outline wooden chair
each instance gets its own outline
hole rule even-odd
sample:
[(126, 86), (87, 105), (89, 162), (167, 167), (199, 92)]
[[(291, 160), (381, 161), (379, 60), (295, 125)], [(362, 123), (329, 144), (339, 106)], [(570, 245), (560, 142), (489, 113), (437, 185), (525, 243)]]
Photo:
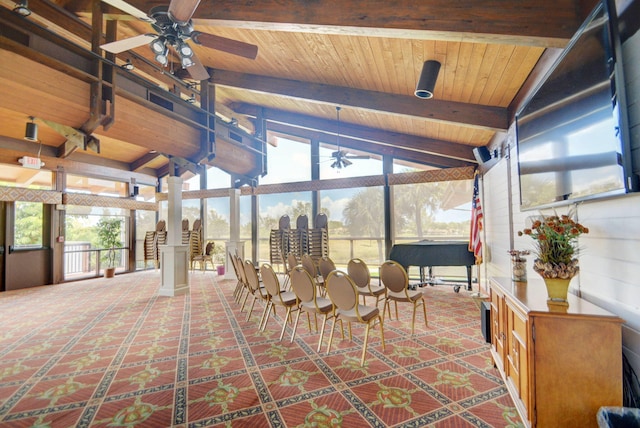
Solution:
[(234, 299), (238, 304), (245, 290), (244, 284), (242, 280), (242, 276), (239, 268), (238, 267), (238, 258), (235, 254), (229, 253), (229, 258), (237, 280), (236, 285), (233, 293)]
[(187, 231), (188, 236), (189, 256), (190, 269), (193, 271), (194, 269), (195, 263), (202, 260), (203, 251), (199, 233), (196, 233)]
[(332, 259), (327, 256), (323, 256), (318, 261), (318, 268), (322, 277), (324, 283), (326, 283), (326, 279), (331, 271), (336, 270), (336, 266)]
[(358, 258), (355, 258), (350, 260), (347, 266), (347, 272), (357, 286), (359, 294), (362, 296), (363, 302), (366, 306), (366, 296), (376, 297), (376, 305), (377, 307), (381, 296), (385, 296), (386, 288), (382, 285), (377, 285), (371, 284), (370, 270), (364, 261)]
[(245, 296), (245, 302), (250, 293), (253, 297), (253, 299), (245, 321), (249, 321), (256, 301), (259, 298), (264, 301), (265, 309), (260, 319), (259, 326), (261, 326), (265, 315), (269, 296), (264, 286), (260, 282), (256, 268), (250, 260), (245, 260), (243, 266), (248, 286), (249, 293)]
[[(384, 310), (389, 306), (392, 301), (395, 302), (396, 316), (399, 320), (397, 302), (405, 302), (413, 304), (412, 326), (411, 334), (414, 334), (417, 307), (422, 305), (425, 323), (426, 328), (428, 325), (425, 300), (424, 295), (421, 290), (410, 290), (408, 286), (409, 282), (408, 276), (403, 266), (393, 260), (389, 260), (384, 262), (380, 268), (380, 280), (387, 289), (385, 301), (385, 308), (383, 308), (383, 317), (384, 315)], [(389, 316), (391, 317), (389, 308)]]
[(216, 269), (213, 262), (213, 250), (215, 245), (214, 241), (208, 241), (202, 254), (196, 255), (193, 256), (193, 263), (198, 262), (202, 271), (206, 271), (206, 266), (207, 262), (211, 263), (212, 269)]
[(324, 281), (321, 275), (319, 274), (317, 266), (309, 254), (303, 254), (301, 258), (301, 264), (306, 271), (310, 274), (320, 291), (320, 296), (325, 296), (326, 292), (324, 285)]
[(309, 330), (311, 331), (310, 313), (314, 315), (316, 331), (318, 330), (317, 321), (317, 314), (324, 315), (320, 332), (320, 337), (318, 343), (317, 352), (320, 352), (325, 328), (328, 318), (333, 317), (334, 307), (329, 299), (318, 295), (318, 289), (316, 283), (306, 270), (300, 265), (294, 267), (291, 273), (291, 283), (293, 291), (299, 300), (298, 312), (295, 320), (291, 337), (291, 342), (293, 342), (295, 335), (300, 315), (303, 311), (307, 313), (308, 325)]
[(326, 286), (328, 296), (334, 306), (334, 322), (332, 326), (327, 353), (330, 352), (336, 321), (341, 320), (349, 322), (349, 337), (352, 341), (351, 323), (356, 322), (366, 324), (361, 361), (361, 366), (364, 366), (369, 335), (371, 325), (377, 321), (380, 326), (380, 333), (382, 345), (382, 349), (385, 350), (383, 318), (378, 307), (362, 305), (359, 304), (359, 295), (356, 285), (348, 274), (334, 269), (328, 276)]
[(284, 291), (281, 286), (275, 272), (270, 264), (265, 263), (260, 268), (260, 272), (262, 280), (268, 294), (267, 305), (265, 311), (264, 321), (261, 330), (264, 331), (268, 322), (270, 315), (270, 309), (273, 308), (275, 314), (275, 306), (280, 306), (287, 309), (284, 318), (280, 338), (282, 340), (287, 323), (290, 319), (292, 310), (298, 310), (298, 300), (296, 294), (291, 291)]

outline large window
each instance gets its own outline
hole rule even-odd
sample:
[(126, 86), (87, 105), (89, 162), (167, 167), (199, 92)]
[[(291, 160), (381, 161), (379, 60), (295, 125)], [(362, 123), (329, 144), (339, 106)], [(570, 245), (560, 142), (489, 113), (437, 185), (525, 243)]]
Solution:
[[(471, 179), (462, 181), (440, 182), (399, 185), (393, 186), (393, 198), (392, 205), (394, 212), (394, 243), (410, 242), (427, 239), (434, 240), (444, 240), (467, 241), (469, 236), (472, 191), (473, 183)], [(461, 276), (466, 275), (464, 268), (456, 267), (434, 267), (434, 275), (441, 276)], [(412, 267), (411, 275), (417, 275), (417, 268)]]
[(275, 139), (277, 146), (268, 145), (267, 150), (267, 168), (268, 172), (265, 176), (260, 178), (260, 184), (269, 184), (291, 182), (309, 181), (311, 178), (311, 164), (310, 145), (278, 137)]
[(269, 239), (271, 230), (278, 228), (280, 218), (284, 215), (288, 215), (291, 223), (291, 228), (296, 228), (296, 221), (300, 215), (307, 215), (309, 228), (313, 226), (313, 222), (311, 206), (311, 192), (296, 192), (292, 193), (288, 193), (260, 195), (259, 200), (259, 260), (268, 261), (270, 256)]
[(378, 266), (384, 259), (384, 214), (383, 191), (382, 187), (367, 187), (364, 188), (341, 189), (322, 191), (320, 195), (321, 212), (327, 214), (329, 221), (329, 244), (330, 256), (337, 265), (344, 265), (353, 257), (361, 258), (371, 267)]
[[(108, 250), (99, 238), (98, 229), (101, 219), (114, 219), (120, 223), (119, 234), (122, 247), (126, 246), (128, 233), (128, 224), (127, 217), (131, 211), (123, 209), (68, 205), (66, 209), (65, 270), (65, 279), (99, 275), (108, 264)], [(128, 250), (117, 249), (115, 253), (115, 266), (117, 271), (126, 270), (128, 259)]]
[(65, 192), (84, 193), (103, 196), (122, 197), (128, 197), (129, 195), (128, 182), (108, 180), (69, 174), (67, 174)]
[(36, 202), (29, 202), (15, 201), (15, 208), (14, 246), (19, 249), (34, 248), (42, 247), (43, 243), (43, 204)]
[(53, 181), (53, 174), (51, 171), (30, 169), (18, 166), (8, 165), (4, 164), (0, 166), (0, 186), (11, 187), (20, 187), (24, 188), (50, 190), (54, 188)]
[(136, 249), (136, 269), (146, 268), (144, 260), (145, 255), (144, 246), (144, 240), (147, 232), (155, 231), (156, 227), (156, 211), (136, 210), (136, 235), (135, 239)]
[(224, 241), (230, 239), (230, 216), (229, 197), (225, 197), (223, 198), (209, 198), (206, 202), (207, 208), (206, 229), (207, 235), (204, 239), (208, 240), (214, 240), (217, 244), (224, 245)]
[[(329, 179), (358, 177), (375, 175), (379, 175), (383, 173), (382, 161), (380, 157), (342, 147), (341, 150), (345, 154), (346, 160), (352, 164), (342, 168), (332, 167), (336, 159), (331, 155), (338, 150), (337, 146), (326, 145), (322, 144), (319, 149), (319, 155), (320, 179)], [(359, 158), (352, 158), (355, 156)]]

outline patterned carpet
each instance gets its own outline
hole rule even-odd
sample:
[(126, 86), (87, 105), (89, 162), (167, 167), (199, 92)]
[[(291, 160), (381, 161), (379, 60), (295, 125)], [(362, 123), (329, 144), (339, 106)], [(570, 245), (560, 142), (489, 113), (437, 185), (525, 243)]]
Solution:
[(363, 327), (353, 327), (353, 343), (336, 333), (331, 354), (316, 352), (318, 333), (308, 330), (306, 319), (302, 316), (294, 344), (289, 342), (291, 330), (287, 327), (284, 341), (279, 341), (283, 310), (270, 319), (265, 332), (259, 332), (257, 326), (263, 307), (257, 303), (249, 322), (232, 297), (235, 281), (221, 280), (213, 273), (192, 272), (190, 294), (173, 298), (156, 296), (160, 283), (160, 272), (148, 271), (107, 279), (103, 278), (0, 294), (0, 426), (9, 427), (314, 427), (518, 427), (522, 425), (480, 333), (479, 304), (463, 290), (455, 294), (449, 286), (425, 287), (429, 325), (426, 329), (419, 314), (414, 337), (410, 336), (410, 309), (401, 314), (401, 321), (385, 319), (386, 352), (382, 352), (378, 327), (372, 331), (365, 367), (359, 367)]

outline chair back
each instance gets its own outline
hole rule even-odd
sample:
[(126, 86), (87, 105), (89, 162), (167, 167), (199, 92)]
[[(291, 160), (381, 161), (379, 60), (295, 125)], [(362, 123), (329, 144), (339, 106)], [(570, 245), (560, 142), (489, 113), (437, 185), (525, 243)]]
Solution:
[(304, 268), (305, 267), (298, 265), (300, 266), (295, 266), (291, 272), (291, 282), (293, 290), (296, 295), (301, 302), (310, 302), (316, 299), (316, 287), (313, 279)]
[(289, 252), (287, 256), (287, 260), (288, 270), (289, 272), (293, 270), (299, 263), (297, 258), (294, 253)]
[(260, 272), (263, 283), (266, 289), (268, 294), (272, 297), (276, 297), (280, 294), (281, 290), (278, 278), (271, 265), (264, 263), (260, 268)]
[(349, 311), (355, 308), (358, 303), (358, 295), (357, 288), (352, 279), (345, 273), (341, 271), (335, 270), (328, 275), (326, 286), (327, 292), (332, 303), (341, 311)]
[(240, 281), (241, 281), (241, 277), (238, 268), (237, 259), (235, 255), (230, 252), (229, 251), (228, 255), (231, 261), (232, 266), (236, 275), (236, 278)]
[(235, 261), (236, 271), (236, 275), (238, 276), (238, 280), (245, 285), (249, 285), (247, 283), (247, 277), (244, 273), (244, 263), (241, 258), (234, 254), (232, 259), (230, 259)]
[(347, 268), (348, 275), (350, 276), (359, 289), (368, 289), (370, 284), (370, 272), (368, 267), (364, 261), (358, 258), (354, 258), (349, 261)]
[(406, 271), (403, 266), (396, 262), (391, 260), (387, 260), (380, 266), (380, 278), (384, 286), (392, 292), (402, 292), (408, 289), (409, 280)]
[(316, 278), (318, 273), (316, 265), (311, 256), (307, 254), (303, 254), (301, 259), (301, 263), (302, 265), (312, 277), (312, 278)]
[(245, 260), (244, 265), (244, 273), (246, 281), (250, 288), (254, 292), (260, 288), (259, 278), (258, 277), (257, 272), (253, 263), (249, 260)]
[(212, 255), (213, 250), (214, 246), (215, 245), (213, 241), (208, 241), (205, 248), (205, 255)]
[(329, 257), (325, 256), (321, 258), (320, 257), (318, 264), (319, 269), (320, 273), (325, 281), (326, 281), (327, 277), (328, 277), (329, 273), (336, 269), (335, 263), (329, 258)]

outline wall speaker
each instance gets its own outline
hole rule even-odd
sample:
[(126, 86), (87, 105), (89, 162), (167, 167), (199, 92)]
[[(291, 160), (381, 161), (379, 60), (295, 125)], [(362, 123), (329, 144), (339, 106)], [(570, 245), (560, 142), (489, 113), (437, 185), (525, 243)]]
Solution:
[(473, 153), (478, 163), (481, 164), (488, 162), (491, 158), (491, 154), (486, 146), (481, 146), (483, 147), (477, 147), (473, 149)]

